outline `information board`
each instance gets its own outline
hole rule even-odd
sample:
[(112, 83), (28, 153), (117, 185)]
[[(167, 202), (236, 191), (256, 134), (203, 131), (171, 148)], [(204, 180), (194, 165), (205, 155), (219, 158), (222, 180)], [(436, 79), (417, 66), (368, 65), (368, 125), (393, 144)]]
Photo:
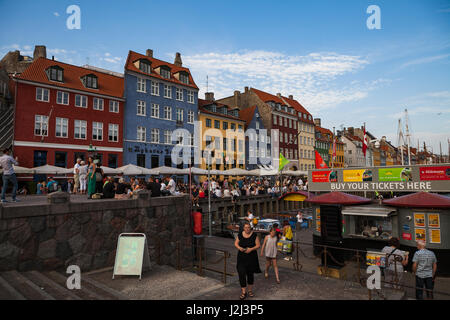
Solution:
[(123, 233), (119, 235), (113, 274), (113, 280), (115, 275), (139, 275), (139, 279), (141, 279), (143, 269), (146, 270), (150, 268), (150, 261), (147, 242), (145, 234), (141, 233)]

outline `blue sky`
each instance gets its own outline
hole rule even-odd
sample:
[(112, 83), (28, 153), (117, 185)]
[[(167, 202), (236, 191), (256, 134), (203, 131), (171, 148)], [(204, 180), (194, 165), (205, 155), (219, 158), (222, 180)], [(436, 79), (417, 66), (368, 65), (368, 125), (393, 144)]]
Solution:
[[(232, 95), (234, 90), (243, 90), (245, 85), (273, 93), (292, 94), (316, 117), (321, 117), (323, 127), (360, 126), (365, 122), (368, 130), (379, 138), (384, 135), (396, 145), (398, 119), (408, 107), (413, 146), (417, 146), (417, 138), (422, 148), (424, 141), (438, 153), (440, 140), (444, 151), (448, 150), (447, 141), (450, 137), (450, 1), (437, 0), (345, 1), (233, 1), (93, 1), (0, 1), (0, 56), (17, 49), (31, 56), (35, 44), (46, 44), (48, 56), (54, 55), (56, 59), (78, 65), (89, 64), (121, 72), (129, 49), (144, 53), (147, 48), (154, 49), (154, 57), (173, 62), (175, 52), (181, 52), (184, 64), (190, 68), (202, 96), (206, 88), (206, 74), (209, 78), (209, 87), (217, 98)], [(66, 28), (67, 6), (77, 4), (81, 10), (81, 30), (70, 30)], [(366, 11), (369, 5), (379, 5), (381, 12), (381, 30), (368, 30), (366, 22), (370, 15)]]

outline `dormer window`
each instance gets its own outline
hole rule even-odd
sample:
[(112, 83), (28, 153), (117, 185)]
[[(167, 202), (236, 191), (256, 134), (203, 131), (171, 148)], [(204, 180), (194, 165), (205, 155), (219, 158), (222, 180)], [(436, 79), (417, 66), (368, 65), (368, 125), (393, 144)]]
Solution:
[(179, 77), (180, 82), (181, 82), (185, 84), (189, 84), (189, 77), (188, 73), (184, 72), (180, 72)]
[(57, 66), (53, 66), (47, 69), (47, 74), (50, 80), (52, 81), (56, 81), (63, 82), (63, 70), (61, 67)]
[(166, 79), (170, 79), (170, 68), (166, 67), (163, 67), (163, 65), (160, 69), (160, 73), (161, 77), (165, 78)]
[(82, 79), (83, 83), (86, 88), (98, 89), (98, 77), (93, 74), (88, 74), (90, 75), (85, 75)]
[(151, 65), (149, 61), (143, 59), (139, 61), (139, 68), (142, 72), (150, 74), (151, 72)]
[(211, 105), (211, 111), (213, 112), (217, 112), (216, 107), (216, 105)]

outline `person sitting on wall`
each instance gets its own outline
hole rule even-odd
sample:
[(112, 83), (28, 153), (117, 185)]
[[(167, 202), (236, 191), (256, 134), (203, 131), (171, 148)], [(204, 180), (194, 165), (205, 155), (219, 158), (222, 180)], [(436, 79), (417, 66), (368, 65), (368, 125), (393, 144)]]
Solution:
[(108, 176), (103, 186), (103, 194), (102, 198), (107, 199), (111, 199), (115, 197), (115, 188), (113, 178), (110, 176)]
[(119, 182), (115, 191), (115, 195), (114, 198), (117, 199), (126, 199), (130, 198), (130, 194), (128, 192), (128, 186), (125, 182), (124, 178), (121, 178), (120, 177)]

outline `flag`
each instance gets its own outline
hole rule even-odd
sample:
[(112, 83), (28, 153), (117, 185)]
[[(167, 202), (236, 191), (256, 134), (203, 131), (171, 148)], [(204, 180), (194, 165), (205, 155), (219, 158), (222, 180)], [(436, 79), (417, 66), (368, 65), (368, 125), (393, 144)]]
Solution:
[(316, 149), (315, 152), (315, 163), (316, 169), (324, 169), (328, 168), (328, 167), (320, 155), (317, 151)]
[(334, 137), (333, 140), (333, 148), (332, 159), (335, 160), (336, 156), (336, 137)]
[(368, 144), (368, 142), (367, 135), (365, 130), (365, 126), (364, 125), (364, 129), (363, 144), (362, 150), (363, 152), (365, 158), (366, 156), (366, 152)]
[(286, 159), (282, 154), (283, 153), (280, 153), (279, 162), (279, 171), (281, 171), (284, 167), (286, 165), (289, 163), (289, 160)]

